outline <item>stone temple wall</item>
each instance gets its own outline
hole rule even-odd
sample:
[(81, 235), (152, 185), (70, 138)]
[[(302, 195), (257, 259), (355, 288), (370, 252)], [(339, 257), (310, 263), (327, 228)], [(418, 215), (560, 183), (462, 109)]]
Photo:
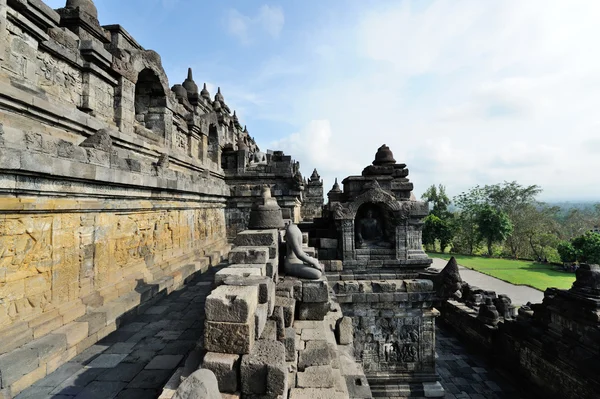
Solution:
[[(212, 100), (206, 89), (199, 91), (190, 72), (182, 85), (169, 86), (159, 55), (142, 47), (119, 25), (100, 26), (92, 0), (65, 2), (72, 6), (54, 11), (39, 0), (0, 0), (0, 338), (0, 389), (12, 389), (13, 394), (53, 370), (118, 327), (120, 318), (157, 294), (179, 287), (189, 275), (217, 263), (227, 251), (225, 209), (230, 192), (221, 165), (221, 149), (242, 142), (255, 151), (257, 146), (227, 106), (220, 90)], [(73, 332), (49, 354), (40, 349), (56, 338), (57, 331)], [(36, 350), (36, 360), (29, 362), (30, 351), (20, 353), (23, 348)], [(15, 359), (26, 359), (29, 363), (19, 366)], [(1, 367), (12, 363), (10, 375)]]

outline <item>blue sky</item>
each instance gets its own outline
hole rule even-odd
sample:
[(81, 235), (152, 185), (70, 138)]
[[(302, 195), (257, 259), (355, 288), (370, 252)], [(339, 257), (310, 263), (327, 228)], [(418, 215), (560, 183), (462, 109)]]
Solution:
[[(600, 57), (596, 43), (600, 33), (600, 2), (584, 0), (330, 0), (246, 1), (150, 0), (96, 0), (101, 25), (119, 23), (141, 44), (160, 53), (171, 85), (183, 82), (188, 67), (193, 67), (196, 83), (207, 82), (213, 96), (217, 85), (263, 149), (282, 149), (299, 160), (306, 176), (316, 167), (324, 178), (327, 192), (335, 179), (360, 173), (372, 160), (377, 149), (383, 142), (391, 147), (398, 162), (407, 162), (417, 196), (433, 183), (444, 183), (452, 196), (477, 184), (492, 184), (508, 180), (542, 185), (545, 200), (572, 199), (600, 200)], [(64, 6), (65, 0), (45, 1), (54, 8)]]

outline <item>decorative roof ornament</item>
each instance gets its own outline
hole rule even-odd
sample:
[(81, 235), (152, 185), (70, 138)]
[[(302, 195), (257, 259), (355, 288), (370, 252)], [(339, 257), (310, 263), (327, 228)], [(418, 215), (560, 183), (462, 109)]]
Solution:
[(183, 83), (182, 84), (182, 85), (187, 91), (190, 96), (193, 95), (197, 95), (198, 93), (198, 87), (196, 83), (194, 82), (192, 72), (192, 68), (188, 68), (188, 73), (187, 77)]
[(204, 83), (203, 88), (200, 93), (201, 97), (206, 98), (204, 99), (210, 100), (210, 94), (208, 90), (207, 91), (207, 87), (206, 83)]
[(221, 92), (220, 87), (218, 87), (218, 91), (216, 95), (215, 96), (215, 100), (217, 100), (224, 104), (225, 103), (224, 98)]
[(315, 168), (312, 173), (311, 178), (310, 176), (310, 181), (319, 181), (320, 179), (320, 175), (318, 173), (316, 168)]
[(378, 150), (375, 156), (375, 160), (371, 163), (376, 166), (385, 165), (391, 165), (396, 164), (396, 160), (394, 159), (393, 154), (389, 147), (384, 144)]
[(187, 98), (188, 97), (188, 93), (186, 89), (183, 85), (179, 84), (175, 84), (171, 89), (174, 93), (176, 96), (178, 100), (182, 101), (182, 100)]
[(332, 192), (337, 193), (341, 193), (342, 191), (338, 183), (338, 180), (339, 179), (335, 178), (335, 182), (331, 190), (329, 191)]

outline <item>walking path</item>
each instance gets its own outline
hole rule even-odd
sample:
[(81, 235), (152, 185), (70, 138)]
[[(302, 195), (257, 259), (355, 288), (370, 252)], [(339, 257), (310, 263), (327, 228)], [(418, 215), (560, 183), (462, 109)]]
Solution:
[(211, 290), (214, 274), (219, 269), (213, 268), (207, 272), (197, 276), (181, 289), (159, 300), (152, 306), (118, 329), (18, 395), (15, 399), (41, 399), (45, 398), (60, 399), (74, 398), (79, 399), (131, 399), (135, 398), (150, 399), (158, 397), (170, 377), (181, 367), (196, 369), (200, 359), (195, 348), (201, 340), (204, 330), (204, 300)]
[[(535, 303), (541, 303), (544, 296), (543, 292), (527, 286), (520, 286), (511, 284), (499, 279), (459, 265), (459, 271), (462, 279), (469, 284), (485, 290), (490, 290), (494, 291), (498, 294), (507, 294), (511, 299), (513, 304), (518, 305), (523, 305), (528, 302)], [(443, 269), (446, 265), (448, 261), (438, 258), (433, 258), (432, 268), (439, 270)]]

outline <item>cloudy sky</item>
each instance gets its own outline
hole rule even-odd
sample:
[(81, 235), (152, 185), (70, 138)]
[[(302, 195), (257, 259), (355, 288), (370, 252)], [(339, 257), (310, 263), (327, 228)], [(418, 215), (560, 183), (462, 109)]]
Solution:
[[(397, 161), (407, 163), (418, 196), (431, 184), (443, 183), (453, 196), (477, 184), (494, 184), (505, 180), (542, 186), (544, 200), (600, 200), (600, 69), (600, 54), (597, 43), (600, 33), (600, 0), (283, 0), (279, 1), (247, 0), (96, 0), (101, 24), (120, 23), (146, 48), (160, 52), (171, 85), (183, 82), (188, 67), (193, 67), (196, 83), (207, 82), (213, 95), (217, 85), (262, 149), (282, 149), (299, 161), (306, 176), (316, 167), (325, 180), (326, 192), (335, 178), (358, 174), (371, 162), (378, 147), (385, 143), (392, 149)], [(53, 8), (64, 6), (65, 0), (46, 0)]]

